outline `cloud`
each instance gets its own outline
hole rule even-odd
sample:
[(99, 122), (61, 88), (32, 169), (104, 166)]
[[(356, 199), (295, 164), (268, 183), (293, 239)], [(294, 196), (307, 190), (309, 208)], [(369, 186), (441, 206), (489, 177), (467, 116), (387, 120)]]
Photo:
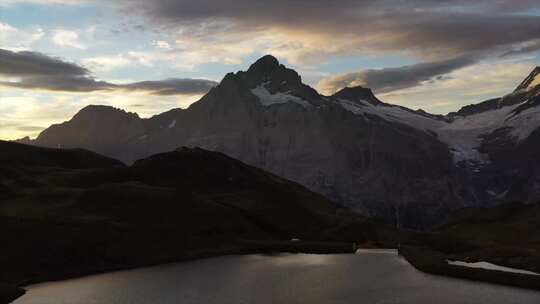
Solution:
[(171, 56), (163, 53), (143, 51), (128, 51), (128, 52), (111, 56), (99, 56), (82, 59), (82, 65), (94, 71), (106, 72), (118, 68), (122, 68), (137, 65), (147, 67), (154, 67), (155, 63), (160, 61), (164, 62), (177, 61)]
[(35, 126), (19, 126), (16, 128), (20, 131), (27, 132), (33, 132), (40, 131), (44, 129), (45, 129), (45, 127)]
[(502, 54), (502, 57), (508, 57), (512, 56), (521, 55), (538, 51), (540, 50), (540, 39), (532, 41), (517, 46), (509, 51), (505, 52), (507, 53)]
[(14, 27), (9, 24), (0, 22), (0, 46), (7, 49), (20, 50), (26, 49), (36, 42), (40, 40), (46, 33), (40, 28), (36, 28), (32, 30), (22, 30)]
[[(388, 92), (422, 85), (436, 77), (441, 77), (458, 69), (500, 56), (513, 49), (525, 54), (536, 49), (534, 42), (540, 40), (540, 16), (530, 13), (540, 8), (540, 2), (527, 0), (501, 1), (483, 0), (479, 1), (451, 0), (441, 1), (419, 0), (387, 1), (349, 0), (325, 1), (320, 0), (274, 1), (254, 0), (218, 1), (159, 0), (155, 1), (131, 1), (130, 12), (138, 12), (162, 29), (169, 30), (186, 49), (179, 48), (178, 53), (187, 53), (191, 50), (213, 49), (206, 58), (214, 58), (218, 62), (224, 62), (227, 48), (245, 45), (247, 50), (243, 56), (227, 55), (236, 60), (257, 52), (270, 53), (304, 69), (319, 66), (327, 60), (341, 56), (374, 55), (388, 54), (415, 58), (420, 64), (392, 69), (363, 71), (334, 77), (325, 80), (319, 85), (325, 87), (325, 91), (333, 91), (346, 85), (361, 84), (369, 86), (379, 92)], [(187, 60), (181, 62), (198, 62)]]
[(332, 94), (341, 89), (348, 86), (361, 86), (368, 87), (379, 93), (384, 93), (411, 87), (417, 86), (424, 82), (429, 81), (458, 69), (472, 64), (478, 61), (475, 56), (464, 56), (447, 60), (428, 62), (394, 68), (373, 69), (333, 76), (323, 79), (319, 82), (318, 87), (321, 91), (328, 94)]
[(89, 74), (89, 70), (74, 63), (67, 62), (60, 59), (48, 56), (37, 52), (25, 51), (16, 52), (3, 49), (0, 49), (0, 74), (10, 76), (74, 76), (85, 76)]
[[(470, 52), (506, 52), (524, 43), (540, 38), (540, 3), (535, 0), (480, 0), (476, 1), (460, 0), (376, 0), (294, 0), (119, 0), (115, 1), (95, 0), (6, 0), (12, 4), (27, 2), (48, 5), (91, 4), (113, 8), (141, 22), (145, 22), (144, 28), (167, 34), (171, 41), (157, 40), (154, 45), (165, 54), (175, 53), (175, 57), (193, 59), (180, 62), (181, 67), (189, 69), (208, 58), (208, 62), (232, 63), (236, 64), (254, 53), (271, 53), (302, 67), (318, 65), (335, 56), (344, 56), (387, 53), (410, 56), (423, 61), (432, 61), (461, 56)], [(242, 52), (233, 52), (236, 46), (242, 46)], [(63, 45), (79, 45), (70, 42)], [(193, 54), (199, 50), (202, 55)], [(153, 60), (146, 58), (147, 63)]]
[(77, 5), (95, 3), (101, 1), (91, 0), (2, 0), (0, 3), (0, 7), (5, 6), (10, 6), (20, 4), (29, 4), (50, 5)]
[(116, 68), (126, 67), (131, 65), (134, 62), (124, 56), (119, 55), (115, 56), (101, 56), (86, 58), (82, 60), (82, 65), (94, 71), (109, 71)]
[(174, 78), (156, 81), (146, 81), (123, 84), (118, 84), (94, 79), (89, 70), (76, 64), (63, 61), (40, 53), (24, 51), (16, 52), (0, 49), (0, 75), (18, 78), (14, 81), (0, 81), (1, 86), (26, 89), (37, 89), (53, 91), (72, 92), (117, 91), (137, 91), (155, 95), (181, 95), (204, 94), (218, 83), (203, 79), (178, 79)]
[(214, 81), (201, 79), (183, 79), (171, 78), (159, 81), (146, 81), (138, 82), (122, 85), (119, 86), (126, 90), (144, 91), (149, 92), (154, 95), (175, 95), (184, 94), (188, 95), (205, 93), (218, 84)]
[(86, 49), (85, 45), (81, 43), (78, 33), (74, 31), (62, 30), (56, 30), (53, 36), (53, 41), (55, 45), (62, 47), (68, 47), (80, 49)]
[[(111, 4), (103, 0), (7, 0), (12, 3), (24, 2), (41, 3), (50, 5), (91, 3), (113, 9), (144, 23), (144, 28), (163, 34), (153, 42), (156, 50), (146, 51), (133, 51), (116, 60), (116, 64), (126, 64), (127, 60), (151, 67), (157, 62), (172, 62), (176, 68), (191, 70), (204, 63), (240, 64), (248, 57), (257, 54), (271, 53), (298, 67), (306, 69), (320, 66), (332, 58), (339, 57), (388, 54), (410, 57), (423, 62), (430, 62), (464, 56), (470, 53), (480, 53), (487, 57), (497, 54), (516, 55), (510, 51), (520, 48), (520, 52), (531, 52), (533, 48), (519, 47), (540, 39), (540, 2), (533, 0), (443, 0), (439, 1), (425, 0), (333, 0), (197, 0), (118, 0)], [(100, 61), (93, 61), (94, 66), (100, 66)], [(83, 45), (68, 42), (63, 45)]]
[(168, 50), (172, 48), (171, 47), (170, 45), (167, 41), (163, 41), (159, 40), (157, 41), (153, 41), (153, 45), (160, 49)]
[(184, 95), (203, 94), (209, 91), (213, 87), (218, 84), (214, 81), (202, 79), (193, 79), (187, 78), (183, 79), (173, 78), (155, 81), (146, 81), (123, 84), (116, 84), (104, 81), (100, 81), (89, 77), (41, 76), (27, 77), (19, 81), (0, 81), (0, 85), (8, 87), (27, 89), (38, 89), (50, 91), (69, 92), (83, 92), (106, 91), (133, 91), (142, 92), (153, 95)]
[(115, 89), (115, 85), (104, 81), (99, 81), (87, 76), (70, 76), (56, 75), (44, 76), (41, 75), (35, 76), (24, 77), (17, 81), (0, 81), (0, 85), (16, 88), (27, 89), (38, 89), (52, 91), (75, 92), (87, 92), (107, 90), (111, 90)]
[(105, 71), (116, 67), (135, 66), (150, 67), (158, 69), (164, 67), (187, 71), (192, 71), (202, 64), (218, 63), (228, 65), (236, 65), (241, 64), (246, 56), (254, 54), (256, 49), (267, 37), (259, 37), (254, 40), (241, 40), (228, 36), (215, 38), (212, 43), (181, 37), (177, 37), (168, 41), (162, 40), (155, 40), (151, 42), (151, 47), (145, 50), (129, 51), (112, 56), (102, 56), (84, 59), (82, 64), (94, 70)]
[[(540, 16), (527, 14), (540, 6), (540, 2), (527, 0), (501, 1), (482, 0), (473, 2), (464, 0), (442, 1), (414, 0), (393, 1), (343, 0), (330, 1), (316, 0), (276, 0), (272, 1), (258, 0), (158, 0), (150, 1), (134, 0), (125, 2), (126, 11), (140, 14), (165, 29), (170, 29), (182, 40), (211, 45), (225, 45), (224, 41), (249, 41), (261, 52), (272, 52), (299, 64), (315, 64), (330, 56), (387, 52), (404, 54), (425, 60), (431, 60), (460, 56), (470, 52), (490, 52), (540, 38)], [(276, 38), (261, 41), (260, 36)]]

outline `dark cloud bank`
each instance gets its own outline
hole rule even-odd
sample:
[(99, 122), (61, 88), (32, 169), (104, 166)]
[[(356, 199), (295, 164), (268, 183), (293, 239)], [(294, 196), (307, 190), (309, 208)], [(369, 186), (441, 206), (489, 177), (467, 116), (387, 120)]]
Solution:
[[(461, 55), (465, 52), (487, 50), (540, 38), (540, 16), (527, 14), (530, 10), (540, 10), (540, 2), (529, 0), (480, 0), (476, 1), (454, 0), (433, 1), (429, 0), (254, 0), (122, 0), (131, 12), (137, 12), (157, 24), (168, 26), (193, 26), (199, 30), (193, 32), (198, 38), (211, 40), (213, 35), (232, 35), (236, 33), (262, 31), (272, 28), (281, 28), (328, 35), (336, 39), (357, 38), (360, 43), (365, 42), (361, 37), (369, 37), (373, 44), (359, 47), (377, 51), (396, 51), (409, 50), (423, 57), (442, 56), (446, 58)], [(211, 26), (216, 20), (226, 22), (229, 26)]]
[(379, 93), (388, 92), (411, 87), (417, 86), (424, 82), (451, 72), (457, 69), (470, 65), (477, 61), (476, 56), (465, 56), (446, 60), (422, 63), (394, 68), (374, 69), (370, 69), (336, 76), (327, 78), (320, 82), (320, 86), (327, 92), (332, 93), (346, 86), (357, 85), (368, 87)]
[(77, 76), (90, 74), (88, 70), (75, 64), (66, 62), (56, 58), (49, 57), (40, 53), (24, 51), (16, 52), (0, 49), (0, 73), (6, 75), (28, 77), (37, 76), (49, 76), (53, 75), (60, 76), (68, 76), (66, 75)]
[(203, 94), (215, 86), (217, 82), (201, 79), (168, 79), (156, 81), (146, 81), (123, 84), (116, 84), (104, 81), (95, 80), (89, 70), (74, 63), (67, 62), (40, 53), (24, 51), (16, 52), (0, 49), (0, 75), (18, 78), (18, 81), (0, 81), (0, 85), (17, 88), (34, 89), (41, 89), (54, 91), (77, 92), (83, 92), (120, 90), (141, 91), (156, 95)]
[[(323, 81), (327, 87), (334, 84), (331, 90), (335, 90), (354, 81), (365, 84), (383, 92), (414, 86), (484, 59), (519, 55), (540, 50), (540, 0), (480, 0), (476, 1), (462, 0), (332, 0), (198, 0), (124, 0), (125, 7), (129, 7), (130, 12), (137, 12), (155, 24), (167, 28), (190, 27), (195, 39), (211, 41), (213, 37), (261, 32), (271, 28), (276, 28), (328, 36), (332, 54), (345, 54), (380, 53), (403, 54), (420, 59), (424, 63), (392, 69), (366, 70), (330, 78)], [(341, 45), (334, 41), (347, 41)], [(322, 54), (328, 50), (319, 50)]]

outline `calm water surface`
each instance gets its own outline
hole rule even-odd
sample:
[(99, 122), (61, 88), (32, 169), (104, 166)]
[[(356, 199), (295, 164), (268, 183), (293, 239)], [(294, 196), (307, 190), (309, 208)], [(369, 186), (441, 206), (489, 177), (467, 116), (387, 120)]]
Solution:
[(202, 303), (206, 304), (279, 303), (307, 303), (312, 304), (325, 303), (378, 303), (382, 304), (399, 303), (468, 303), (477, 304), (540, 303), (540, 292), (429, 275), (416, 270), (392, 251), (373, 251), (369, 250), (347, 255), (335, 255), (285, 254), (274, 256), (254, 255), (221, 257), (129, 271), (118, 272), (53, 283), (40, 284), (29, 287), (26, 295), (17, 300), (15, 304), (129, 304)]

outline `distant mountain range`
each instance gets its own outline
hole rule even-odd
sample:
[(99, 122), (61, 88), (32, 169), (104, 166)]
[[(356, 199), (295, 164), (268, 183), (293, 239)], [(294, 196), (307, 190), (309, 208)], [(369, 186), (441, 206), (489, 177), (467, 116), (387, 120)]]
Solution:
[[(84, 108), (69, 121), (49, 127), (34, 140), (27, 138), (18, 141), (39, 146), (61, 148), (85, 148), (130, 163), (153, 154), (176, 149), (182, 146), (197, 147), (220, 152), (299, 183), (341, 205), (351, 208), (365, 215), (383, 217), (399, 226), (425, 228), (442, 221), (452, 210), (472, 206), (491, 206), (507, 200), (535, 201), (540, 198), (540, 130), (540, 68), (536, 68), (515, 91), (505, 96), (465, 107), (447, 115), (435, 115), (385, 103), (376, 98), (370, 89), (361, 87), (345, 88), (331, 96), (325, 96), (303, 83), (297, 72), (282, 65), (273, 56), (264, 56), (244, 71), (227, 74), (219, 85), (186, 109), (174, 109), (147, 119), (109, 106), (89, 106)], [(163, 166), (163, 174), (172, 169)]]

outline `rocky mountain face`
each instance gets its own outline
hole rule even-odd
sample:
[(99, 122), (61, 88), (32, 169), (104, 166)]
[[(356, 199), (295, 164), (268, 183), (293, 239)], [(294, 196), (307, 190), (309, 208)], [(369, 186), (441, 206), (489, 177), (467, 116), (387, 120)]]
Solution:
[[(346, 88), (331, 96), (324, 96), (302, 82), (298, 73), (281, 65), (273, 56), (264, 56), (245, 71), (227, 74), (220, 84), (187, 109), (176, 109), (145, 119), (112, 107), (90, 106), (83, 109), (69, 121), (46, 129), (30, 143), (46, 147), (84, 148), (131, 163), (140, 158), (182, 146), (203, 148), (220, 152), (299, 183), (339, 204), (367, 215), (382, 217), (401, 226), (424, 228), (441, 221), (452, 210), (467, 206), (487, 205), (518, 196), (537, 199), (533, 176), (539, 175), (526, 162), (534, 156), (534, 144), (535, 129), (540, 126), (540, 114), (536, 114), (538, 98), (536, 75), (505, 97), (467, 107), (446, 116), (434, 115), (384, 103), (375, 97), (369, 88)], [(512, 169), (514, 161), (527, 168), (526, 173)], [(506, 189), (512, 184), (522, 184), (514, 190)], [(515, 159), (516, 152), (526, 156), (519, 160)]]

